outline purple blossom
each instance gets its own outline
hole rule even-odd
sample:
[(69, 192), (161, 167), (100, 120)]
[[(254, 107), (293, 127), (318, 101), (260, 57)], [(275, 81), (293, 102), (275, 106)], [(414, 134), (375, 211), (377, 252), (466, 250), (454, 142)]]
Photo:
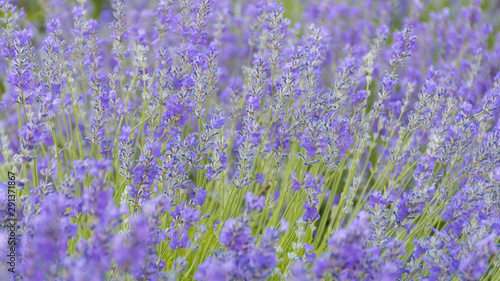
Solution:
[(240, 251), (249, 245), (253, 243), (255, 238), (252, 237), (251, 231), (249, 227), (242, 221), (233, 219), (228, 219), (225, 223), (223, 228), (222, 228), (219, 240), (225, 247), (231, 250), (235, 250)]
[(92, 5), (57, 0), (45, 1), (36, 24), (24, 11), (25, 1), (0, 0), (2, 27), (0, 34), (0, 153), (1, 184), (0, 215), (6, 222), (16, 221), (15, 227), (6, 228), (0, 244), (7, 247), (15, 241), (17, 264), (13, 278), (22, 277), (27, 280), (265, 280), (272, 279), (295, 280), (467, 280), (492, 279), (499, 274), (498, 261), (500, 158), (500, 73), (500, 35), (496, 35), (498, 7), (477, 0), (438, 4), (427, 1), (401, 1), (396, 5), (387, 1), (301, 1), (298, 9), (285, 10), (292, 2), (262, 1), (162, 0), (158, 2), (115, 0), (92, 12)]
[(257, 211), (261, 210), (265, 208), (265, 197), (263, 196), (254, 197), (254, 196), (251, 192), (247, 192), (245, 195), (245, 199), (248, 212), (249, 211)]

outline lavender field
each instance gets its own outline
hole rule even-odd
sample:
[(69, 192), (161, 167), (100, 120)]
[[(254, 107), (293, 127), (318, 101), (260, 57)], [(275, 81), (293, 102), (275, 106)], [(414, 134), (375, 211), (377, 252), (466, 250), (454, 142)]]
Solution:
[(268, 0), (115, 0), (100, 2), (53, 0), (0, 0), (0, 280), (59, 281), (205, 280), (329, 280), (440, 280), (500, 280), (500, 1), (428, 1), (318, 0), (277, 2)]

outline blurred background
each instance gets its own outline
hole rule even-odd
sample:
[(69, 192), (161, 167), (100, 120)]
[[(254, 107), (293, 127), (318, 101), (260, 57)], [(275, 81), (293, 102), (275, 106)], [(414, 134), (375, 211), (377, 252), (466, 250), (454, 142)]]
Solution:
[[(23, 7), (27, 15), (27, 20), (42, 30), (44, 29), (45, 15), (50, 12), (43, 8), (48, 6), (49, 1), (52, 4), (62, 2), (77, 5), (77, 0), (10, 0), (18, 5), (18, 7)], [(346, 3), (358, 5), (365, 0), (278, 0), (286, 9), (285, 16), (295, 22), (300, 21), (304, 9), (311, 4), (320, 2), (325, 3)], [(481, 1), (479, 0), (420, 0), (420, 2), (425, 3), (425, 7), (421, 14), (420, 19), (423, 23), (428, 21), (430, 12), (435, 11), (440, 11), (446, 7), (450, 8), (452, 18), (456, 16), (460, 10), (460, 6), (468, 6), (471, 1)], [(489, 47), (493, 46), (500, 28), (500, 0), (482, 0), (480, 6), (485, 13), (482, 15), (487, 22), (491, 23), (494, 31), (488, 39)], [(407, 14), (406, 7), (408, 2), (419, 1), (417, 0), (373, 0), (373, 2), (385, 2), (389, 1), (395, 13), (391, 17), (393, 21), (390, 32), (394, 31), (395, 27), (400, 26), (401, 21)], [(111, 10), (111, 6), (112, 0), (87, 0), (86, 6), (88, 10), (92, 11), (90, 16), (93, 18), (98, 18), (103, 10)], [(231, 2), (244, 2), (259, 1), (261, 0), (231, 0)], [(156, 4), (159, 0), (143, 0), (150, 1), (151, 5)], [(191, 0), (193, 3), (197, 0)]]
[[(18, 7), (23, 7), (27, 15), (27, 20), (42, 30), (44, 29), (45, 15), (49, 12), (46, 7), (51, 6), (48, 4), (66, 3), (74, 5), (78, 5), (76, 0), (10, 0), (18, 5)], [(301, 21), (301, 16), (305, 8), (314, 3), (320, 2), (325, 3), (346, 3), (358, 5), (365, 0), (277, 0), (282, 3), (286, 10), (285, 16), (294, 22)], [(423, 23), (428, 21), (430, 12), (435, 11), (441, 11), (444, 7), (449, 7), (451, 12), (452, 17), (459, 15), (460, 6), (468, 6), (471, 1), (479, 1), (477, 0), (419, 0), (425, 4), (425, 8), (420, 14), (420, 19)], [(480, 6), (485, 13), (482, 15), (487, 22), (491, 23), (494, 31), (488, 39), (489, 47), (493, 46), (500, 28), (500, 0), (482, 0)], [(391, 16), (393, 23), (391, 27), (391, 32), (401, 23), (402, 19), (406, 16), (408, 12), (406, 8), (408, 2), (419, 1), (417, 0), (373, 0), (373, 2), (385, 2), (389, 1), (395, 14)], [(93, 18), (98, 18), (104, 10), (111, 10), (111, 6), (112, 0), (87, 0), (86, 6), (88, 10), (93, 12), (89, 15)], [(243, 2), (258, 1), (260, 0), (230, 0), (233, 2)], [(159, 0), (143, 0), (150, 1), (151, 5), (156, 4)], [(195, 0), (190, 1), (195, 2)]]
[[(278, 0), (278, 2), (282, 2), (286, 10), (286, 16), (293, 21), (297, 21), (299, 20), (305, 5), (316, 2), (345, 2), (352, 3), (361, 2), (357, 0), (301, 0)], [(24, 7), (25, 11), (32, 22), (43, 22), (45, 11), (41, 7), (46, 0), (13, 0), (13, 2), (18, 2), (20, 7)], [(468, 5), (471, 0), (422, 0), (420, 1), (426, 3), (426, 11), (422, 14), (427, 15), (430, 11), (437, 10), (441, 10), (442, 8), (460, 5)], [(93, 9), (92, 17), (97, 17), (103, 9), (111, 9), (111, 0), (86, 0), (92, 3)], [(496, 19), (500, 18), (500, 0), (481, 0), (481, 6), (483, 10), (498, 11), (498, 13), (494, 13)], [(380, 0), (384, 2), (390, 1), (393, 7), (401, 5), (402, 0)], [(77, 2), (74, 0), (60, 0), (66, 2)], [(244, 2), (248, 2), (250, 0), (243, 0)], [(158, 2), (154, 0), (150, 2)], [(233, 0), (232, 2), (237, 2)]]
[[(41, 7), (46, 0), (13, 0), (13, 2), (18, 2), (20, 7), (24, 7), (27, 14), (32, 21), (38, 21), (43, 19), (45, 12)], [(303, 9), (301, 2), (313, 2), (311, 1), (289, 0), (286, 0), (277, 2), (282, 2), (287, 11), (287, 17), (293, 20), (298, 20)], [(111, 4), (112, 0), (87, 0), (87, 2), (91, 2), (93, 6), (93, 17), (97, 17), (103, 9), (111, 9)], [(61, 0), (67, 2), (77, 2), (75, 1)], [(154, 0), (150, 2), (156, 3), (158, 0)]]

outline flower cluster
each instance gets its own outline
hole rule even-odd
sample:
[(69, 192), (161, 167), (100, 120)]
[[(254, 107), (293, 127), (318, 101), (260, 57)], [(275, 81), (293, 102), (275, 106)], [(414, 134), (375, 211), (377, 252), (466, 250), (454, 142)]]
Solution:
[[(257, 0), (253, 1), (209, 0), (117, 0), (101, 5), (85, 1), (37, 1), (36, 17), (12, 0), (0, 0), (0, 218), (7, 219), (9, 173), (16, 174), (16, 272), (5, 275), (7, 263), (0, 264), (1, 280), (415, 280), (500, 280), (500, 65), (499, 6), (489, 1), (389, 1)], [(7, 249), (6, 230), (1, 229), (0, 246)]]

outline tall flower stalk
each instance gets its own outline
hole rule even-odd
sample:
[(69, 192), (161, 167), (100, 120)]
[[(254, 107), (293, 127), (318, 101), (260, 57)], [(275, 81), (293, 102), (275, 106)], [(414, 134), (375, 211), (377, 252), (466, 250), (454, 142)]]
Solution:
[(16, 242), (16, 265), (14, 274), (2, 255), (0, 280), (413, 280), (500, 280), (499, 244), (500, 240), (500, 68), (500, 47), (496, 5), (478, 1), (431, 2), (425, 1), (299, 1), (213, 1), (209, 0), (157, 1), (114, 0), (93, 19), (93, 5), (83, 0), (76, 3), (38, 1), (44, 13), (42, 26), (9, 0), (0, 1), (0, 217), (17, 219), (15, 230), (1, 228), (0, 246), (7, 248), (11, 240)]

